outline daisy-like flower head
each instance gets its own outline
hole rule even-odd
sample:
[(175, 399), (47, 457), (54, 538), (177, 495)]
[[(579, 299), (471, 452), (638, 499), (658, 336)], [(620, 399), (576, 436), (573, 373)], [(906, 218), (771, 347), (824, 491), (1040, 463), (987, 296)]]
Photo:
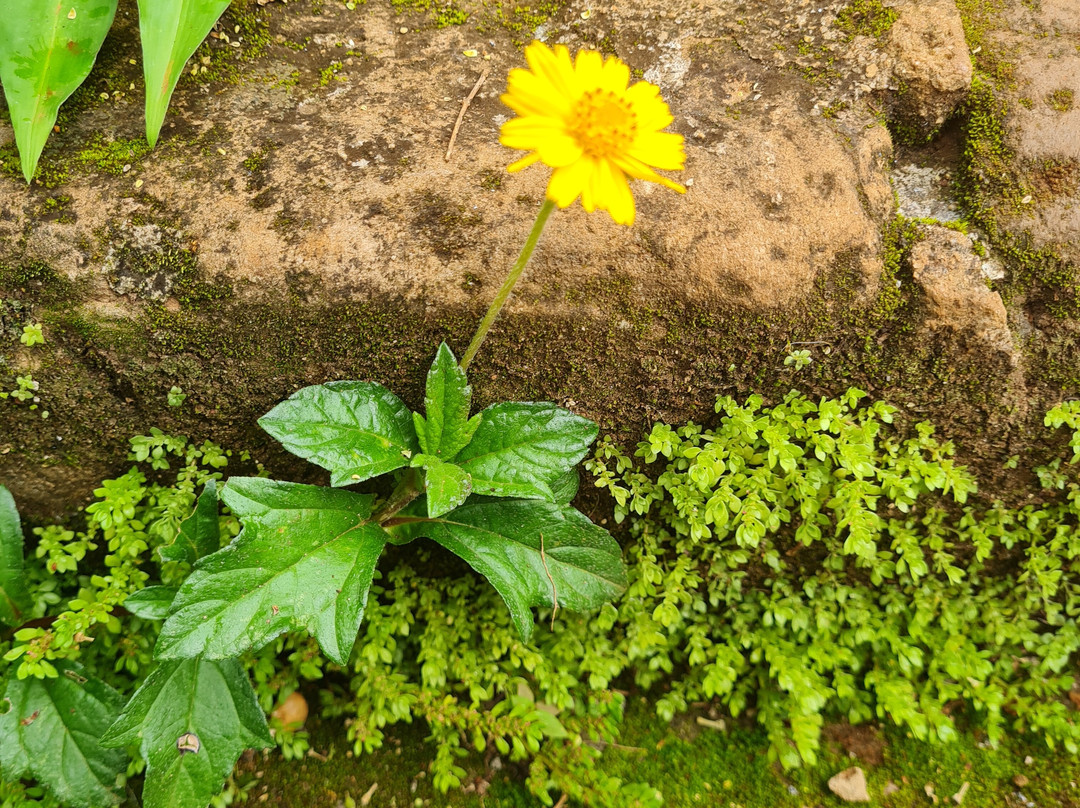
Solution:
[(682, 170), (685, 160), (682, 135), (660, 131), (674, 121), (656, 86), (642, 80), (629, 87), (630, 71), (627, 65), (612, 56), (605, 61), (597, 51), (580, 50), (572, 63), (567, 47), (557, 44), (553, 50), (535, 41), (524, 50), (530, 68), (510, 71), (507, 91), (500, 99), (519, 115), (502, 125), (500, 143), (531, 153), (508, 167), (514, 173), (540, 160), (554, 169), (547, 190), (547, 197), (563, 209), (580, 197), (585, 211), (607, 210), (616, 223), (632, 225), (636, 209), (627, 177), (656, 182), (683, 193), (686, 189), (653, 170)]

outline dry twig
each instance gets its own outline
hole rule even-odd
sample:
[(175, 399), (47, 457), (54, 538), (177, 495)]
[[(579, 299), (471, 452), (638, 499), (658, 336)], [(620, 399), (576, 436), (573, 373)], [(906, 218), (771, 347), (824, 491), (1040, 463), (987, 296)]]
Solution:
[(485, 66), (480, 76), (467, 97), (463, 103), (452, 132), (444, 160), (449, 161), (455, 142), (465, 114), (471, 102), (488, 76), (490, 71), (490, 66)]

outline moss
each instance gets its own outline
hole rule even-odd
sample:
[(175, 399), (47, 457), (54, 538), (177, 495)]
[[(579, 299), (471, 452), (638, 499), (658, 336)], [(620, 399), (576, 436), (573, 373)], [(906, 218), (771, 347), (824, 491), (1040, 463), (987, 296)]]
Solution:
[(76, 153), (74, 160), (85, 167), (118, 177), (136, 165), (152, 150), (144, 138), (125, 139), (127, 138), (118, 138), (110, 140), (98, 134), (90, 144)]
[(0, 290), (7, 296), (27, 296), (45, 305), (58, 304), (67, 304), (77, 298), (78, 287), (71, 281), (45, 262), (35, 261), (8, 264), (0, 261)]
[(508, 32), (514, 45), (521, 48), (531, 40), (537, 28), (564, 14), (568, 6), (568, 0), (540, 0), (536, 2), (521, 2), (521, 0), (490, 0), (485, 6), (485, 10), (477, 24), (477, 32), (482, 33), (489, 29), (500, 28)]
[(866, 36), (881, 39), (886, 35), (899, 16), (894, 9), (886, 7), (878, 0), (855, 0), (851, 4), (839, 11), (834, 22), (835, 27), (846, 34), (846, 41), (851, 41), (856, 36)]
[(479, 184), (482, 189), (489, 191), (495, 191), (502, 187), (504, 180), (504, 171), (486, 170), (481, 175)]
[(1069, 188), (1075, 176), (1070, 166), (1044, 165), (1040, 170), (1026, 174), (1006, 138), (1005, 121), (1009, 106), (995, 90), (991, 81), (980, 74), (975, 77), (965, 108), (964, 147), (956, 184), (957, 195), (972, 222), (985, 232), (992, 247), (1004, 257), (1010, 270), (1009, 281), (1000, 288), (1006, 298), (1022, 294), (1061, 318), (1080, 316), (1080, 270), (1062, 258), (1054, 245), (1036, 245), (1027, 231), (1006, 229), (1000, 223), (1002, 217), (1023, 214), (1038, 192), (1032, 181), (1040, 182), (1048, 190)]
[(396, 13), (401, 14), (412, 12), (424, 13), (430, 18), (434, 27), (439, 29), (454, 25), (464, 24), (468, 19), (468, 13), (461, 9), (454, 0), (391, 0), (391, 5)]
[(1050, 93), (1046, 97), (1046, 101), (1047, 105), (1057, 112), (1064, 113), (1069, 111), (1073, 108), (1074, 100), (1074, 91), (1067, 88), (1059, 88)]
[(333, 61), (326, 67), (321, 70), (319, 76), (318, 85), (323, 88), (327, 87), (332, 80), (341, 81), (345, 81), (344, 77), (338, 75), (344, 67), (341, 61)]

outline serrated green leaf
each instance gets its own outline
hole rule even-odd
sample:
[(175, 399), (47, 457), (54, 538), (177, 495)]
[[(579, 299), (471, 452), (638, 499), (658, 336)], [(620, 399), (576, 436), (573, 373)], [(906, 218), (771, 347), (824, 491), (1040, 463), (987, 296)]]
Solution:
[(166, 619), (178, 590), (175, 586), (150, 586), (139, 590), (126, 598), (123, 604), (124, 608), (132, 614), (141, 618), (160, 621)]
[(557, 501), (552, 487), (563, 482), (565, 475), (581, 461), (599, 431), (594, 423), (549, 403), (500, 403), (487, 408), (481, 414), (481, 423), (470, 441), (453, 461), (472, 475), (474, 493), (490, 495)]
[(23, 568), (23, 552), (24, 540), (18, 511), (13, 498), (8, 489), (0, 484), (0, 621), (10, 626), (21, 626), (28, 618), (33, 605), (25, 583)]
[(9, 679), (1, 701), (11, 708), (0, 715), (0, 771), (8, 781), (30, 776), (46, 787), (63, 803), (84, 808), (113, 805), (119, 802), (118, 776), (124, 772), (128, 758), (122, 751), (103, 748), (98, 741), (119, 714), (124, 699), (109, 686), (88, 674), (79, 664), (62, 660), (53, 663), (60, 674), (54, 679)]
[(407, 538), (428, 537), (458, 555), (489, 580), (505, 601), (520, 635), (526, 641), (531, 635), (533, 624), (530, 607), (558, 603), (559, 608), (578, 610), (592, 609), (612, 600), (626, 587), (626, 575), (619, 546), (609, 534), (575, 509), (566, 506), (536, 501), (508, 500), (488, 500), (462, 506), (442, 518), (426, 519), (403, 517), (403, 522), (388, 529), (394, 536)]
[(424, 468), (424, 482), (428, 516), (435, 517), (445, 514), (464, 503), (472, 491), (472, 484), (470, 475), (459, 467), (427, 454), (418, 454), (413, 457), (411, 466)]
[(330, 471), (332, 486), (340, 487), (386, 473), (407, 465), (411, 456), (419, 450), (411, 413), (398, 397), (377, 383), (357, 381), (342, 381), (303, 388), (259, 419), (259, 425), (291, 452)]
[(472, 395), (472, 388), (468, 385), (465, 371), (459, 365), (452, 351), (444, 342), (440, 346), (427, 376), (425, 399), (426, 420), (418, 414), (413, 414), (414, 421), (421, 448), (424, 453), (449, 461), (470, 441), (481, 420), (480, 415), (469, 418)]
[(181, 561), (193, 564), (199, 558), (217, 551), (220, 547), (220, 530), (218, 518), (218, 501), (216, 481), (212, 479), (207, 481), (202, 493), (198, 498), (192, 513), (181, 524), (179, 530), (172, 543), (162, 546), (157, 550), (163, 561)]
[(267, 748), (274, 744), (245, 669), (235, 658), (217, 661), (198, 658), (160, 662), (132, 697), (121, 715), (101, 739), (104, 746), (119, 746), (139, 742), (141, 753), (148, 763), (143, 793), (143, 808), (203, 808), (218, 794), (240, 755), (248, 748)]
[(229, 4), (231, 0), (138, 0), (140, 33), (142, 48), (146, 94), (145, 110), (147, 139), (151, 146), (155, 146), (175, 86), (188, 60), (203, 41)]
[(229, 546), (199, 560), (181, 588), (161, 632), (156, 649), (158, 659), (193, 657), (226, 658), (263, 645), (286, 631), (303, 627), (317, 639), (326, 655), (340, 664), (346, 663), (358, 631), (376, 563), (388, 536), (378, 525), (369, 523), (373, 497), (351, 492), (257, 478), (231, 478), (221, 491), (221, 498), (243, 522), (243, 530)]
[(86, 79), (113, 21), (118, 0), (19, 0), (5, 7), (0, 24), (0, 77), (20, 154), (22, 172), (28, 184), (32, 179), (41, 153), (54, 126), (60, 106)]

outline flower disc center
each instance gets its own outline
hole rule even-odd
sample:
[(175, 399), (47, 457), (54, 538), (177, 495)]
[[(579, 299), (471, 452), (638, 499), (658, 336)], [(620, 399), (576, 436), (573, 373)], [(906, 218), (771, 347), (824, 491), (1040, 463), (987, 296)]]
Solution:
[(632, 144), (637, 128), (636, 115), (627, 103), (609, 91), (593, 90), (585, 93), (574, 105), (568, 125), (569, 131), (586, 154), (593, 158), (607, 158), (624, 152)]

